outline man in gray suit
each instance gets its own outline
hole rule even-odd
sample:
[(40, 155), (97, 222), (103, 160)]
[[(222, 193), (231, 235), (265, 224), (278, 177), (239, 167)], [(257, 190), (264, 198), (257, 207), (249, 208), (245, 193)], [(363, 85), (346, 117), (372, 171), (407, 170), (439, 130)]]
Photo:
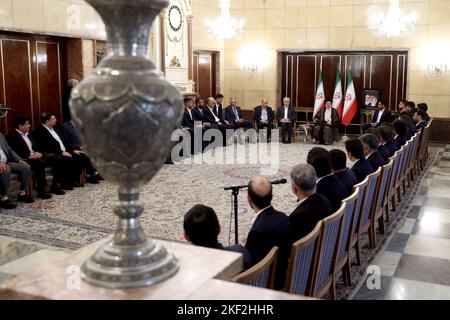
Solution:
[(11, 173), (19, 175), (20, 187), (20, 191), (18, 199), (19, 202), (31, 203), (35, 202), (31, 197), (26, 194), (26, 191), (32, 175), (31, 167), (14, 152), (8, 144), (3, 134), (0, 133), (0, 207), (4, 209), (13, 209), (17, 207), (7, 196), (11, 177)]

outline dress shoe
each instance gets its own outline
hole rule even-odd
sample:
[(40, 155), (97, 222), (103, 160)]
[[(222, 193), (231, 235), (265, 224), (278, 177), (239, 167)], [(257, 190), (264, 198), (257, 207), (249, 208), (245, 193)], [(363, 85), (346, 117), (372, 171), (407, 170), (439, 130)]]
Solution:
[(99, 184), (99, 178), (98, 180), (97, 176), (89, 176), (86, 180), (86, 182), (93, 184)]
[(77, 182), (73, 183), (73, 188), (80, 188), (85, 186), (79, 183), (80, 182)]
[(102, 175), (101, 175), (98, 173), (93, 176), (96, 178), (98, 179), (96, 180), (103, 181), (105, 180)]
[(70, 191), (74, 189), (74, 187), (70, 185), (61, 185), (61, 189), (65, 190)]
[(26, 194), (19, 196), (17, 200), (18, 202), (29, 203), (34, 203), (34, 199), (29, 196)]
[(54, 187), (50, 188), (50, 193), (57, 195), (64, 195), (65, 193), (61, 188), (57, 187)]
[(40, 191), (42, 192), (38, 192), (38, 198), (48, 200), (46, 199), (50, 199), (52, 196), (51, 194), (45, 191)]
[(10, 199), (6, 199), (8, 200), (0, 201), (0, 207), (4, 209), (14, 209), (18, 206), (17, 205), (13, 203)]

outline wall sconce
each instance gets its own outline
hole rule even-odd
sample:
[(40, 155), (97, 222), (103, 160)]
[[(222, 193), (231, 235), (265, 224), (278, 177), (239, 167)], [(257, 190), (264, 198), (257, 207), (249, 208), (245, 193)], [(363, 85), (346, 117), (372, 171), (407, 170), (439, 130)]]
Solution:
[(439, 76), (448, 71), (448, 67), (447, 64), (432, 64), (428, 65), (428, 73), (435, 76)]
[(251, 44), (243, 48), (239, 53), (238, 59), (244, 71), (251, 73), (255, 73), (259, 71), (265, 67), (269, 58), (268, 54), (268, 50), (260, 44)]
[(243, 66), (244, 71), (245, 71), (249, 73), (256, 73), (258, 70), (258, 66), (255, 64), (247, 64)]

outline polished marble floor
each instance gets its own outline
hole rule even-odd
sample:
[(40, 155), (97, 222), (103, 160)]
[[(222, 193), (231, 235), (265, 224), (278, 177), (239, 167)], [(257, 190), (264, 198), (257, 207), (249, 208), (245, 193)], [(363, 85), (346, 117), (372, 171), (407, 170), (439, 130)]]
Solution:
[(380, 279), (373, 280), (377, 272), (368, 275), (366, 280), (353, 298), (360, 300), (369, 300), (442, 299), (450, 299), (450, 146), (442, 148), (441, 158), (430, 169), (427, 176), (422, 182), (419, 194), (413, 201), (413, 206), (407, 217), (387, 245), (384, 251), (373, 261), (372, 265), (379, 267)]

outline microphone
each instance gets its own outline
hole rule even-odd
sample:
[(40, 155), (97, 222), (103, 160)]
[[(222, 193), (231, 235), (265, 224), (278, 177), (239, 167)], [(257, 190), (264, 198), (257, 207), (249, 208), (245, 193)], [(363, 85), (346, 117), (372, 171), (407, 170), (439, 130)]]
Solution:
[[(224, 190), (227, 191), (235, 189), (244, 189), (248, 187), (248, 184), (245, 185), (237, 186), (235, 186), (225, 187)], [(287, 183), (287, 179), (280, 179), (278, 180), (272, 181), (270, 182), (272, 185), (285, 184)]]

